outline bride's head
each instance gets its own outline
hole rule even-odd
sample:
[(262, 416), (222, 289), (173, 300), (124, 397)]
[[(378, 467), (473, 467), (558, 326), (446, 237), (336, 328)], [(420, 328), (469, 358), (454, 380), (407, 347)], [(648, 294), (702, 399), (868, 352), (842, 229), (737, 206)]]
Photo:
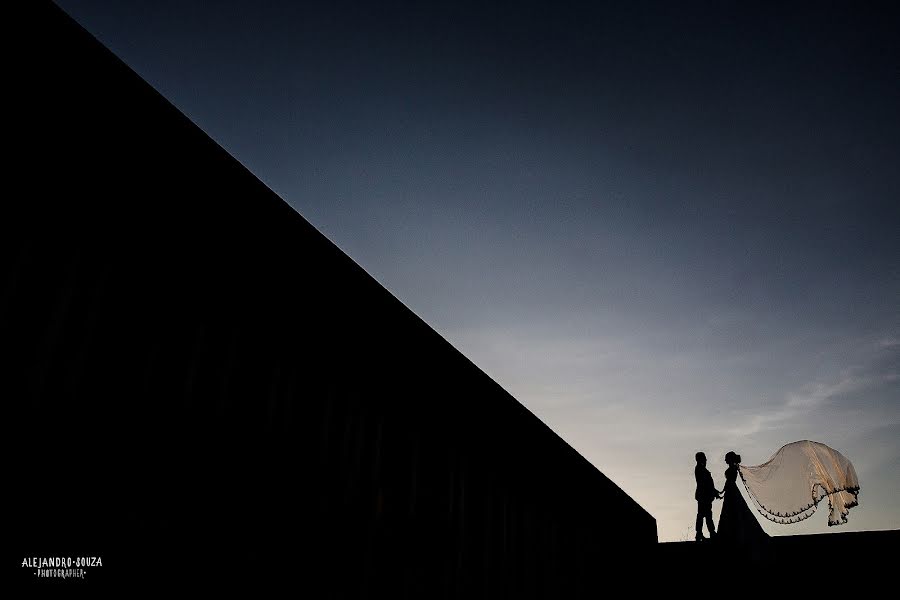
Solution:
[(736, 464), (740, 464), (741, 458), (739, 454), (737, 454), (733, 451), (729, 451), (725, 456), (725, 460), (726, 464), (732, 465)]

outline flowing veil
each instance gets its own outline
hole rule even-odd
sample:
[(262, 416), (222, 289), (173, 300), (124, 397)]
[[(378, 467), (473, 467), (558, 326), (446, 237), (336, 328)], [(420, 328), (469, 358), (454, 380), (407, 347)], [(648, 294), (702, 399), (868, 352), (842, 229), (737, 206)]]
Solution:
[(806, 440), (786, 444), (766, 462), (756, 466), (740, 466), (740, 474), (746, 488), (760, 513), (769, 520), (785, 524), (798, 522), (812, 516), (820, 501), (827, 497), (829, 504), (828, 525), (846, 524), (849, 510), (858, 504), (859, 483), (853, 465), (844, 455), (822, 443)]

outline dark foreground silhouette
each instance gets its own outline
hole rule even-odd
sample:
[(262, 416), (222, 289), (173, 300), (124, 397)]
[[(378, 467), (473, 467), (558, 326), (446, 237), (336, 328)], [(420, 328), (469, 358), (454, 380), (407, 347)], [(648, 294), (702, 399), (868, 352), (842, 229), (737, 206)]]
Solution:
[(725, 461), (728, 466), (725, 472), (726, 482), (723, 491), (724, 497), (716, 541), (719, 545), (728, 548), (730, 552), (752, 557), (761, 556), (765, 553), (765, 549), (769, 537), (762, 528), (755, 514), (742, 495), (737, 483), (741, 456), (731, 451), (725, 455)]
[(104, 562), (82, 581), (36, 581), (31, 568), (18, 568), (15, 577), (26, 585), (122, 584), (129, 587), (186, 583), (219, 588), (246, 581), (308, 592), (308, 597), (512, 598), (595, 597), (628, 574), (615, 565), (635, 563), (654, 549), (657, 537), (653, 517), (405, 307), (107, 50), (53, 5), (35, 0), (11, 5), (7, 22), (25, 41), (5, 74), (9, 111), (7, 189), (0, 240), (0, 340), (5, 432), (15, 455), (3, 477), (8, 525), (4, 541), (18, 564), (26, 557), (102, 557)]
[(698, 504), (698, 508), (695, 528), (696, 532), (695, 539), (702, 542), (705, 538), (702, 533), (704, 519), (711, 539), (715, 537), (716, 531), (712, 516), (712, 504), (714, 499), (721, 498), (721, 493), (716, 489), (711, 475), (706, 467), (707, 461), (705, 453), (697, 452), (695, 456), (697, 464), (695, 468), (696, 491), (695, 498)]
[[(715, 591), (739, 590), (746, 595), (777, 598), (784, 597), (787, 592), (808, 593), (811, 588), (832, 586), (865, 595), (871, 589), (874, 597), (877, 586), (892, 583), (896, 549), (900, 543), (900, 530), (848, 532), (808, 535), (781, 535), (769, 537), (762, 553), (750, 555), (716, 543), (676, 542), (658, 544), (654, 556), (646, 562), (652, 565), (656, 582), (666, 582), (655, 587), (670, 593), (676, 589), (685, 589), (687, 593), (713, 585), (728, 586)], [(787, 532), (790, 526), (783, 526)]]

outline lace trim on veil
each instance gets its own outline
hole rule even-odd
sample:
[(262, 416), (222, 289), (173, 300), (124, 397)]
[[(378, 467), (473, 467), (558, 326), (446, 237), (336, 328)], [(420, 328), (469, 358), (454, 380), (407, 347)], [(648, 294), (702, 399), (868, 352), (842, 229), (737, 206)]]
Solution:
[(741, 479), (758, 512), (768, 520), (784, 524), (796, 523), (811, 517), (826, 496), (829, 504), (828, 524), (833, 526), (846, 523), (849, 510), (858, 505), (859, 482), (854, 467), (846, 456), (822, 443), (808, 440), (804, 440), (784, 445), (767, 462), (754, 466), (738, 466)]
[[(798, 523), (812, 516), (818, 507), (819, 502), (826, 496), (829, 503), (829, 514), (835, 513), (832, 501), (832, 493), (845, 492), (854, 496), (853, 501), (844, 505), (844, 509), (839, 512), (840, 521), (833, 521), (829, 518), (828, 526), (833, 526), (848, 523), (847, 515), (850, 509), (858, 505), (859, 486), (840, 488), (831, 493), (826, 492), (821, 485), (814, 488), (810, 504), (794, 512), (786, 513), (771, 510), (760, 502), (747, 485), (743, 472), (739, 469), (742, 482), (757, 511), (768, 520), (780, 524), (789, 524)], [(815, 489), (821, 490), (817, 498)]]

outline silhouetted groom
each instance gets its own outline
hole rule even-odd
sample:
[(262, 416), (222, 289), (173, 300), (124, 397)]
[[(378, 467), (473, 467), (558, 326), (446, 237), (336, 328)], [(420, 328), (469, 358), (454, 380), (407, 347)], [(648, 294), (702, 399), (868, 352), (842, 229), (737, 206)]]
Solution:
[(695, 457), (697, 464), (695, 468), (695, 477), (697, 485), (695, 495), (698, 505), (698, 510), (696, 520), (696, 541), (701, 541), (705, 539), (702, 533), (702, 524), (705, 517), (711, 540), (716, 534), (712, 516), (712, 500), (721, 498), (721, 494), (715, 487), (711, 474), (706, 467), (707, 461), (704, 452), (696, 452)]

